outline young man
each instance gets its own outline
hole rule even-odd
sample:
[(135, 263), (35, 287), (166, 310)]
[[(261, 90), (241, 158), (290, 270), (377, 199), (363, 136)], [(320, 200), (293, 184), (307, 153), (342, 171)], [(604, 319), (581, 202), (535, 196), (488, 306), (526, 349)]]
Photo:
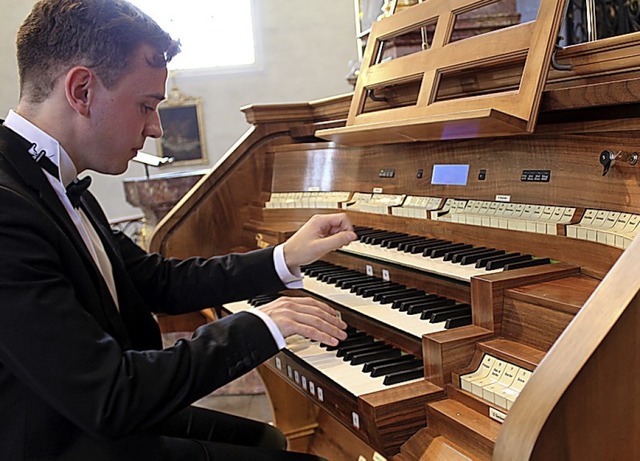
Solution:
[[(179, 261), (144, 252), (119, 232), (110, 232), (106, 218), (92, 195), (77, 191), (76, 175), (88, 169), (108, 174), (121, 174), (147, 137), (158, 138), (162, 132), (156, 107), (164, 97), (168, 62), (180, 47), (155, 22), (124, 0), (41, 0), (19, 29), (17, 43), (21, 93), (19, 103), (0, 127), (0, 443), (0, 459), (121, 460), (223, 460), (316, 459), (310, 456), (285, 452), (282, 434), (266, 425), (190, 407), (191, 403), (258, 365), (284, 347), (284, 337), (297, 333), (332, 345), (344, 337), (345, 325), (327, 305), (308, 298), (285, 298), (254, 311), (237, 314), (198, 329), (192, 338), (161, 351), (159, 332), (150, 312), (183, 313), (299, 284), (299, 267), (356, 238), (345, 215), (315, 216), (282, 246), (241, 255)], [(73, 182), (76, 194), (64, 189)]]

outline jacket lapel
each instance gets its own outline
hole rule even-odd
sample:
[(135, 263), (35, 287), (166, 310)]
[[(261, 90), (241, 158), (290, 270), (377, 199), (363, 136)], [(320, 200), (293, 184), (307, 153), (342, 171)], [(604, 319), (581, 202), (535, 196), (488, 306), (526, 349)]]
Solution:
[(101, 312), (111, 326), (110, 330), (116, 334), (120, 342), (125, 346), (129, 346), (129, 339), (118, 313), (105, 281), (95, 263), (76, 227), (51, 185), (39, 166), (33, 159), (28, 151), (31, 146), (30, 142), (0, 124), (0, 156), (4, 157), (13, 169), (16, 177), (20, 178), (25, 186), (25, 190), (46, 207), (55, 221), (80, 255), (87, 272), (93, 281), (100, 295), (102, 307)]
[(114, 279), (119, 297), (120, 315), (131, 339), (133, 347), (140, 350), (149, 349), (162, 349), (162, 344), (160, 331), (157, 323), (148, 310), (144, 308), (144, 304), (137, 294), (137, 290), (129, 276), (119, 248), (112, 234), (109, 224), (98, 203), (90, 192), (85, 192), (81, 198), (80, 205), (95, 228), (103, 244), (105, 250), (111, 262)]

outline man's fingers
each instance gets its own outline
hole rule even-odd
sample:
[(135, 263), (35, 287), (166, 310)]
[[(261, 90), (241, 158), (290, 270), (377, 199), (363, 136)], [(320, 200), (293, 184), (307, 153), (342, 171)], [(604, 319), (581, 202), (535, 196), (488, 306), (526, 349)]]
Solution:
[(328, 344), (335, 345), (340, 340), (347, 339), (344, 330), (347, 326), (339, 317), (336, 311), (327, 305), (312, 298), (295, 298), (283, 297), (261, 307), (260, 309), (271, 317), (285, 337), (297, 334)]
[(291, 237), (285, 242), (283, 248), (285, 261), (290, 270), (294, 271), (299, 266), (313, 262), (325, 254), (349, 243), (357, 238), (352, 225), (347, 216), (342, 213), (323, 215), (315, 215), (306, 223)]
[(340, 340), (346, 339), (346, 333), (340, 328), (312, 315), (302, 314), (298, 314), (283, 320), (283, 328), (293, 334), (297, 334), (313, 340), (316, 340), (322, 343), (332, 345), (337, 345)]

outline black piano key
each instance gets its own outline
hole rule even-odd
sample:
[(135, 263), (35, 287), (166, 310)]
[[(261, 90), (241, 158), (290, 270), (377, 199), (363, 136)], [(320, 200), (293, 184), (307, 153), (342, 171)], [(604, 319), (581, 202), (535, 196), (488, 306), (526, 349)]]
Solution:
[(393, 248), (397, 249), (401, 244), (409, 242), (415, 242), (423, 237), (412, 235), (405, 235), (403, 236), (398, 236), (398, 237), (385, 240), (382, 244), (382, 246), (388, 248), (393, 249)]
[(355, 289), (352, 287), (351, 291), (361, 297), (367, 290), (372, 289), (389, 287), (392, 284), (381, 279), (377, 279), (376, 283), (366, 284), (362, 284), (355, 287)]
[(407, 314), (412, 315), (422, 314), (422, 312), (426, 310), (431, 308), (435, 308), (446, 307), (455, 305), (455, 301), (451, 299), (444, 298), (442, 299), (433, 301), (421, 304), (417, 304), (412, 306), (407, 309)]
[(483, 247), (474, 247), (474, 248), (455, 253), (452, 257), (451, 260), (452, 263), (460, 263), (463, 257), (468, 256), (474, 255), (485, 252), (494, 251), (495, 249)]
[(373, 343), (374, 338), (363, 332), (362, 331), (361, 335), (353, 335), (344, 340), (339, 342), (336, 346), (327, 345), (325, 346), (326, 350), (330, 351), (343, 349), (347, 349), (351, 347), (359, 346)]
[(326, 262), (321, 260), (314, 262), (310, 264), (301, 266), (301, 272), (305, 273), (306, 271), (315, 267), (328, 266), (336, 266), (331, 263)]
[(403, 363), (412, 361), (417, 360), (415, 356), (410, 354), (405, 354), (397, 357), (388, 358), (384, 359), (380, 359), (366, 362), (363, 367), (362, 371), (365, 373), (370, 373), (374, 367), (379, 366), (392, 364)]
[(360, 239), (364, 243), (372, 245), (378, 245), (381, 243), (381, 239), (385, 237), (390, 237), (394, 235), (394, 233), (386, 231), (380, 231), (380, 232), (369, 234)]
[(346, 273), (336, 274), (327, 276), (324, 282), (331, 285), (337, 285), (341, 281), (346, 280), (350, 280), (356, 277), (362, 277), (362, 274), (358, 273), (355, 271), (351, 271)]
[[(400, 300), (397, 307), (399, 311), (407, 311), (411, 307), (415, 305), (436, 300), (443, 299), (447, 299), (443, 297), (435, 294), (427, 294), (429, 295), (418, 297), (420, 298), (405, 300)], [(396, 303), (395, 301), (392, 307), (395, 307)]]
[(354, 231), (359, 239), (363, 236), (373, 231), (373, 229), (371, 228), (359, 226), (354, 226)]
[(352, 285), (362, 281), (369, 280), (373, 280), (374, 278), (370, 276), (364, 274), (360, 274), (362, 275), (350, 277), (340, 280), (336, 282), (336, 286), (342, 288), (346, 289), (350, 289)]
[(398, 251), (408, 252), (412, 252), (413, 248), (422, 244), (428, 244), (439, 239), (432, 238), (422, 237), (421, 238), (408, 242), (404, 242), (398, 245)]
[(329, 277), (333, 277), (347, 274), (348, 273), (348, 269), (341, 268), (343, 269), (337, 269), (332, 271), (328, 271), (321, 274), (316, 278), (319, 280), (325, 282), (327, 282)]
[(391, 283), (385, 286), (365, 288), (360, 295), (361, 297), (365, 298), (372, 297), (380, 293), (386, 293), (391, 292), (396, 289), (406, 289), (406, 286), (393, 283)]
[(363, 243), (368, 243), (369, 240), (373, 237), (377, 235), (380, 235), (383, 231), (378, 230), (374, 230), (374, 231), (363, 233), (359, 235), (359, 241)]
[(422, 310), (421, 315), (421, 320), (426, 320), (430, 321), (433, 314), (438, 314), (447, 313), (451, 312), (456, 309), (460, 306), (465, 306), (462, 304), (458, 304), (454, 301), (455, 302), (450, 302), (445, 305), (437, 305), (428, 307)]
[(437, 296), (432, 294), (426, 294), (416, 293), (415, 295), (404, 297), (393, 301), (391, 307), (393, 309), (397, 309), (401, 311), (406, 311), (407, 307), (406, 308), (407, 303), (426, 299), (429, 296)]
[(375, 366), (374, 366), (369, 376), (374, 377), (382, 376), (398, 372), (403, 371), (414, 369), (424, 365), (423, 364), (422, 361), (415, 358), (409, 361), (399, 362)]
[(531, 260), (513, 263), (509, 263), (504, 266), (505, 271), (523, 268), (543, 265), (550, 264), (551, 262), (550, 258), (536, 258)]
[(337, 346), (327, 346), (327, 351), (337, 351), (336, 355), (341, 358), (346, 352), (356, 348), (373, 344), (375, 340), (373, 337), (365, 334), (365, 335), (360, 337), (348, 338), (343, 341), (340, 341)]
[(472, 245), (468, 244), (464, 244), (464, 245), (454, 250), (447, 252), (443, 255), (443, 260), (446, 261), (452, 261), (453, 257), (458, 254), (464, 254), (469, 251), (471, 251), (478, 248)]
[(456, 250), (466, 245), (462, 243), (453, 243), (451, 244), (440, 247), (430, 249), (425, 251), (422, 255), (427, 255), (431, 258), (439, 258), (444, 256), (447, 252)]
[(469, 305), (463, 306), (462, 307), (456, 306), (456, 308), (448, 312), (432, 313), (430, 319), (430, 323), (435, 323), (444, 322), (450, 318), (454, 318), (460, 316), (471, 315), (471, 308)]
[(432, 239), (432, 241), (430, 242), (423, 243), (412, 247), (410, 253), (415, 254), (421, 254), (427, 249), (438, 245), (449, 244), (453, 242), (449, 241), (438, 239)]
[(375, 339), (365, 332), (353, 329), (349, 326), (346, 331), (347, 335), (347, 338), (339, 342), (337, 346), (327, 346), (329, 347), (333, 347), (337, 349), (346, 346), (350, 344), (355, 344), (355, 342), (365, 339), (371, 342)]
[(408, 234), (402, 234), (400, 233), (395, 235), (387, 237), (382, 239), (380, 243), (380, 246), (384, 248), (390, 248), (390, 245), (394, 243), (395, 242), (401, 241), (410, 237)]
[(365, 227), (356, 227), (355, 229), (359, 239), (361, 239), (368, 236), (379, 234), (382, 232), (386, 232), (385, 230)]
[(323, 274), (323, 281), (329, 284), (335, 284), (339, 281), (345, 279), (364, 275), (354, 270), (347, 270), (349, 269), (331, 274)]
[(369, 352), (376, 352), (391, 349), (391, 346), (382, 342), (378, 342), (366, 347), (358, 348), (349, 350), (344, 353), (343, 358), (344, 361), (351, 361), (354, 356), (362, 353)]
[(390, 385), (408, 381), (424, 377), (424, 366), (420, 366), (415, 368), (398, 372), (392, 373), (386, 376), (383, 381), (383, 385)]
[(270, 294), (260, 295), (256, 296), (249, 301), (249, 304), (255, 307), (258, 307), (268, 303), (280, 297), (280, 294), (276, 293), (272, 294)]
[[(355, 293), (357, 293), (357, 290), (366, 287), (376, 286), (383, 282), (380, 278), (373, 277), (372, 278), (351, 284), (350, 288), (350, 292)], [(347, 289), (346, 285), (344, 288)]]
[(363, 274), (362, 278), (355, 278), (351, 280), (347, 280), (338, 282), (337, 286), (346, 290), (349, 290), (358, 284), (369, 281), (374, 281), (378, 280), (377, 278), (370, 276), (365, 275)]
[(337, 348), (337, 357), (344, 357), (347, 353), (361, 349), (365, 349), (373, 347), (377, 347), (381, 345), (385, 345), (385, 343), (374, 338), (368, 335), (366, 335), (367, 340), (357, 341), (341, 345)]
[(505, 256), (505, 257), (493, 260), (488, 262), (486, 266), (486, 270), (502, 269), (506, 264), (527, 261), (532, 259), (532, 255), (523, 255), (517, 254), (510, 257)]
[(426, 292), (413, 288), (409, 288), (397, 293), (393, 293), (385, 294), (381, 295), (379, 301), (382, 304), (387, 304), (392, 303), (397, 300), (404, 299), (411, 297), (422, 296), (426, 295)]
[(472, 315), (465, 315), (461, 316), (448, 318), (445, 324), (445, 329), (450, 329), (463, 326), (470, 325), (472, 324)]
[(498, 255), (483, 257), (477, 260), (475, 267), (478, 268), (482, 268), (486, 267), (489, 262), (494, 260), (514, 257), (519, 256), (520, 256), (520, 253), (505, 253), (503, 252), (502, 254)]
[(499, 255), (503, 255), (507, 252), (503, 250), (486, 250), (488, 251), (470, 255), (464, 256), (460, 262), (461, 265), (466, 265), (477, 264), (478, 261), (483, 258), (488, 257)]
[(337, 284), (339, 281), (353, 279), (359, 277), (361, 278), (367, 275), (354, 270), (350, 270), (350, 271), (332, 276), (328, 277), (326, 282), (330, 284)]
[(432, 250), (441, 248), (446, 247), (453, 244), (453, 242), (444, 240), (446, 241), (435, 242), (424, 247), (423, 252), (422, 250), (422, 255), (429, 258)]
[(333, 265), (335, 266), (322, 266), (310, 268), (307, 270), (305, 274), (311, 277), (318, 277), (323, 274), (325, 273), (332, 272), (337, 270), (337, 266)]
[(352, 356), (350, 361), (351, 365), (360, 365), (372, 360), (387, 358), (398, 357), (401, 355), (401, 350), (392, 348), (388, 350), (377, 351), (355, 354)]
[(401, 285), (401, 286), (388, 290), (390, 291), (381, 292), (374, 294), (373, 299), (373, 301), (377, 302), (381, 302), (384, 297), (387, 296), (391, 296), (396, 295), (407, 292), (407, 287)]
[(344, 357), (346, 353), (355, 350), (372, 346), (378, 344), (383, 344), (376, 340), (372, 337), (367, 335), (366, 338), (359, 341), (354, 341), (350, 343), (343, 344), (339, 344), (336, 349), (336, 357)]

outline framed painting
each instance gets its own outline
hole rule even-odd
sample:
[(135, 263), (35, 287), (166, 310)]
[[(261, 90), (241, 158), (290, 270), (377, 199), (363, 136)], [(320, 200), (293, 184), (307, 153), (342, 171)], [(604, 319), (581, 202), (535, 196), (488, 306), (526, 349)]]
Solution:
[(167, 100), (160, 104), (158, 110), (163, 129), (163, 135), (158, 141), (158, 156), (163, 157), (173, 157), (172, 165), (208, 164), (203, 126), (201, 102), (200, 98), (186, 97), (173, 90)]

